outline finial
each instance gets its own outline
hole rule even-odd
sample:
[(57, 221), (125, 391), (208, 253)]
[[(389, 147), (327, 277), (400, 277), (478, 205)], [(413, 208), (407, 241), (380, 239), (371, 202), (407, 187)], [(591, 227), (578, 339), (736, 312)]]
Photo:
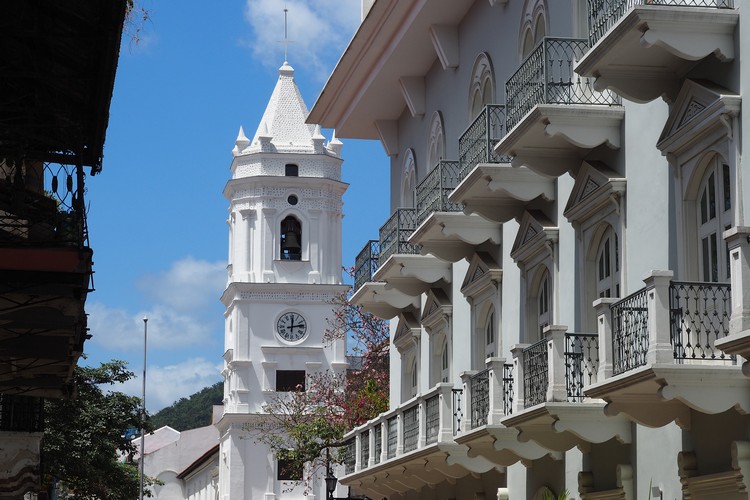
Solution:
[(287, 65), (288, 61), (288, 47), (290, 43), (294, 42), (288, 39), (288, 9), (285, 3), (284, 12), (284, 40), (279, 43), (284, 43), (284, 65)]
[(237, 138), (235, 142), (235, 146), (239, 152), (243, 151), (250, 143), (250, 141), (245, 135), (242, 125), (240, 127)]

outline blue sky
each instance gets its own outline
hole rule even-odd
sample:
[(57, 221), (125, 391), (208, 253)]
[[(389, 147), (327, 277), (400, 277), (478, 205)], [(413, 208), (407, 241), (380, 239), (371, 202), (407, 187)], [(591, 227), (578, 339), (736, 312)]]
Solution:
[[(139, 377), (122, 387), (125, 392), (141, 395), (144, 314), (148, 316), (147, 406), (151, 413), (220, 379), (223, 348), (223, 307), (219, 300), (225, 285), (228, 232), (226, 223), (228, 203), (221, 193), (230, 175), (231, 150), (241, 124), (249, 136), (255, 131), (277, 79), (277, 70), (283, 61), (284, 5), (289, 11), (289, 61), (308, 108), (313, 105), (325, 81), (358, 25), (361, 0), (226, 0), (208, 3), (197, 0), (142, 0), (151, 15), (136, 47), (126, 38), (121, 49), (105, 147), (103, 172), (87, 181), (90, 241), (94, 251), (94, 291), (87, 300), (91, 338), (85, 345), (88, 365), (115, 358), (126, 360)], [(343, 140), (344, 180), (351, 184), (344, 198), (344, 265), (350, 265), (366, 240), (377, 237), (377, 229), (388, 216), (388, 162), (379, 141)]]

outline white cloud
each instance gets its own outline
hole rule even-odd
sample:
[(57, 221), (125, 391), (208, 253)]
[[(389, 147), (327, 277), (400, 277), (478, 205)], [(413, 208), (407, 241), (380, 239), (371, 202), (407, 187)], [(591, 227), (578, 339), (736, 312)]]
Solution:
[[(203, 358), (191, 358), (176, 364), (164, 366), (147, 365), (146, 403), (148, 411), (152, 414), (182, 398), (187, 397), (222, 380), (220, 373), (221, 364), (210, 362)], [(131, 395), (142, 396), (142, 374), (139, 370), (136, 376), (115, 389)]]
[(293, 42), (289, 46), (289, 63), (296, 68), (300, 66), (321, 81), (325, 80), (359, 25), (361, 0), (246, 0), (245, 16), (252, 29), (252, 36), (249, 44), (256, 59), (262, 64), (277, 68), (283, 60), (284, 46), (281, 42), (284, 38), (284, 7), (288, 8), (288, 38)]
[(209, 262), (187, 257), (173, 263), (170, 269), (164, 272), (145, 276), (138, 281), (138, 287), (155, 302), (169, 306), (178, 311), (194, 311), (216, 303), (220, 297), (226, 283), (226, 261)]

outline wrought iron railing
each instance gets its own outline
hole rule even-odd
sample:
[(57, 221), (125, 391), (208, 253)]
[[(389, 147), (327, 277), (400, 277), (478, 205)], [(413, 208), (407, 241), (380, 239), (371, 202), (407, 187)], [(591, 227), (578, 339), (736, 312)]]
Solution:
[(735, 358), (726, 354), (715, 346), (715, 342), (729, 334), (729, 323), (731, 315), (731, 291), (729, 283), (683, 282), (671, 281), (670, 289), (671, 340), (675, 358), (679, 363), (694, 361), (734, 362)]
[(497, 155), (494, 150), (494, 146), (505, 136), (506, 110), (504, 105), (490, 104), (483, 109), (466, 130), (459, 138), (459, 157), (460, 169), (459, 182), (480, 163), (510, 163), (510, 157)]
[(43, 424), (43, 399), (36, 397), (14, 395), (0, 394), (0, 431), (5, 432), (42, 432), (44, 427)]
[(462, 205), (455, 203), (451, 203), (448, 199), (448, 197), (458, 184), (460, 169), (459, 162), (455, 161), (451, 161), (441, 160), (416, 187), (417, 213), (417, 225), (421, 224), (429, 215), (435, 212), (457, 212), (462, 210)]
[(461, 428), (461, 422), (463, 418), (462, 400), (463, 394), (463, 389), (457, 389), (453, 388), (452, 391), (452, 398), (453, 420), (453, 434), (454, 436), (460, 432)]
[(524, 407), (527, 408), (546, 401), (549, 376), (548, 351), (548, 341), (545, 339), (537, 342), (524, 349), (522, 359), (523, 364), (524, 386)]
[(425, 430), (426, 436), (426, 444), (433, 444), (437, 442), (440, 428), (440, 411), (439, 404), (440, 400), (439, 393), (425, 400), (425, 417), (426, 425)]
[(379, 424), (374, 427), (374, 463), (379, 464), (381, 460), (382, 448), (382, 426)]
[(473, 429), (487, 424), (489, 409), (489, 369), (485, 369), (471, 376), (470, 381), (471, 407), (471, 428)]
[(404, 452), (414, 451), (417, 448), (419, 436), (419, 406), (414, 404), (414, 406), (403, 411), (403, 446)]
[(676, 6), (681, 7), (702, 7), (728, 9), (734, 8), (734, 0), (589, 0), (589, 13), (588, 17), (589, 37), (592, 46), (602, 37), (633, 7), (637, 5)]
[(353, 473), (355, 469), (356, 459), (356, 441), (353, 439), (349, 439), (345, 444), (343, 451), (343, 461), (345, 468), (345, 473), (349, 474)]
[(363, 469), (367, 468), (369, 464), (370, 446), (369, 438), (370, 436), (370, 430), (365, 430), (360, 436), (360, 460), (361, 468)]
[(88, 246), (88, 237), (84, 199), (84, 169), (79, 166), (27, 161), (15, 161), (8, 159), (0, 159), (0, 246), (71, 246), (80, 248)]
[(649, 288), (644, 288), (611, 305), (612, 323), (612, 335), (613, 375), (620, 374), (646, 364), (646, 355), (649, 347), (648, 312), (647, 295)]
[(513, 363), (507, 363), (503, 365), (503, 411), (505, 415), (509, 415), (513, 413), (513, 395), (514, 391), (513, 368)]
[(373, 281), (373, 277), (378, 266), (380, 250), (380, 242), (376, 240), (369, 240), (362, 250), (358, 254), (355, 261), (354, 278), (354, 289), (355, 291), (362, 287), (365, 283)]
[(386, 457), (389, 459), (394, 458), (396, 455), (397, 446), (398, 442), (398, 420), (397, 416), (393, 416), (387, 420), (387, 442)]
[(567, 398), (569, 402), (581, 402), (585, 399), (583, 388), (595, 382), (598, 368), (599, 343), (597, 334), (565, 333), (565, 360), (566, 378)]
[(506, 128), (510, 131), (530, 111), (538, 104), (569, 104), (614, 105), (620, 103), (620, 98), (610, 91), (598, 92), (593, 89), (593, 79), (576, 74), (573, 70), (577, 60), (581, 59), (588, 49), (588, 41), (584, 39), (570, 39), (545, 37), (527, 57), (511, 78), (506, 82), (507, 112)]
[(408, 243), (408, 239), (416, 228), (416, 209), (412, 208), (398, 208), (380, 229), (380, 263), (385, 262), (392, 254), (418, 254), (418, 247)]

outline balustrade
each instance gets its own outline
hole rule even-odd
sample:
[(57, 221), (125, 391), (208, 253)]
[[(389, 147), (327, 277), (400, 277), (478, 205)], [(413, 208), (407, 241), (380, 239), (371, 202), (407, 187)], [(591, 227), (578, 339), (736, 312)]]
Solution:
[(734, 0), (589, 0), (588, 22), (589, 26), (589, 39), (592, 46), (612, 28), (633, 7), (639, 5), (645, 5), (679, 7), (702, 7), (728, 9), (734, 8)]
[(675, 360), (680, 363), (703, 360), (733, 362), (735, 358), (727, 355), (715, 346), (715, 342), (729, 334), (729, 325), (731, 314), (731, 292), (729, 283), (682, 282), (672, 281), (670, 287), (671, 337)]
[(417, 217), (416, 216), (416, 209), (410, 208), (398, 208), (380, 229), (380, 255), (379, 259), (380, 263), (385, 262), (392, 254), (418, 254), (418, 247), (408, 243), (408, 239), (416, 228)]
[(549, 377), (547, 347), (548, 341), (545, 339), (535, 343), (523, 350), (522, 358), (523, 368), (524, 404), (526, 408), (546, 401), (549, 382)]
[(416, 189), (417, 211), (417, 226), (423, 222), (429, 215), (435, 212), (457, 212), (462, 210), (462, 205), (449, 202), (448, 197), (458, 184), (459, 180), (460, 166), (458, 161), (451, 161), (441, 160), (419, 184)]
[(565, 372), (568, 402), (583, 402), (584, 396), (583, 388), (597, 381), (599, 353), (598, 334), (565, 333)]
[(460, 165), (459, 182), (480, 163), (510, 163), (510, 157), (497, 155), (494, 150), (494, 145), (506, 135), (506, 110), (504, 105), (490, 104), (483, 109), (466, 130), (459, 138), (459, 161)]
[(470, 381), (470, 389), (471, 399), (470, 403), (471, 413), (471, 428), (473, 429), (487, 424), (487, 420), (490, 407), (489, 404), (489, 369), (485, 369), (471, 376)]
[(612, 105), (620, 104), (620, 98), (612, 92), (596, 92), (593, 87), (593, 79), (577, 75), (573, 70), (576, 63), (588, 51), (588, 41), (584, 39), (569, 39), (545, 37), (527, 57), (511, 78), (506, 82), (507, 110), (506, 128), (510, 131), (530, 111), (538, 104), (569, 104)]
[(36, 397), (14, 395), (0, 394), (0, 431), (5, 432), (43, 432), (43, 399)]
[(452, 397), (453, 419), (453, 434), (454, 436), (461, 431), (461, 424), (463, 417), (463, 409), (461, 404), (463, 395), (463, 389), (452, 389)]
[(369, 466), (370, 448), (370, 431), (368, 430), (360, 434), (360, 458), (359, 460), (360, 466), (363, 470)]
[(373, 281), (375, 273), (378, 267), (380, 251), (380, 242), (376, 240), (369, 240), (362, 250), (360, 251), (355, 260), (354, 279), (354, 289), (355, 291), (362, 287), (365, 283)]

